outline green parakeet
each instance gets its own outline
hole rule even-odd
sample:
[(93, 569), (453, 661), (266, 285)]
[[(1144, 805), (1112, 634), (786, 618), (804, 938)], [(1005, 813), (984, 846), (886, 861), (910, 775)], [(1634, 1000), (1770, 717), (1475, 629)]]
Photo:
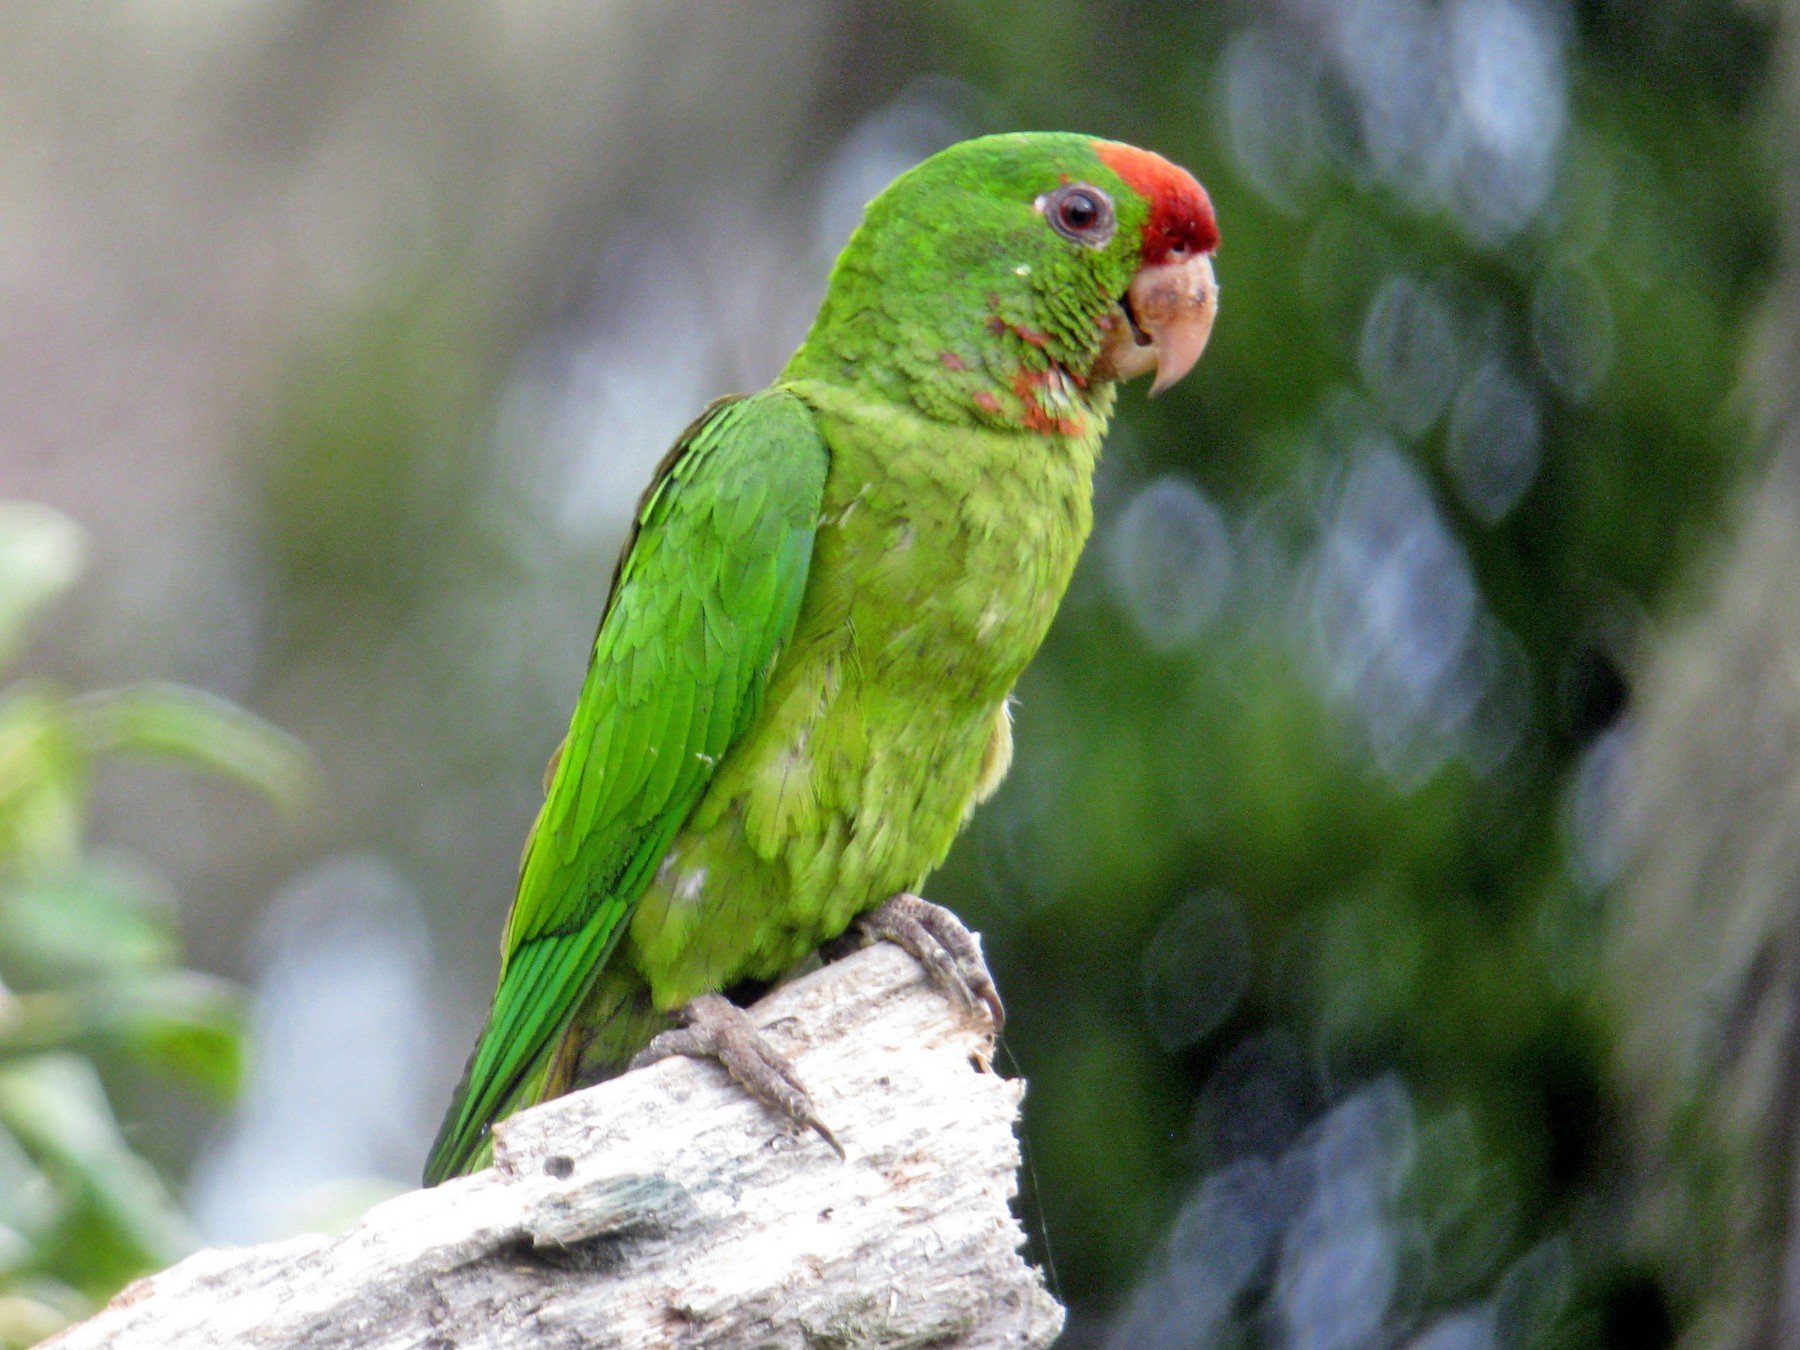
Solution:
[(1008, 693), (1046, 634), (1091, 525), (1091, 479), (1119, 380), (1155, 372), (1154, 393), (1181, 377), (1201, 355), (1216, 311), (1216, 224), (1207, 194), (1189, 173), (1145, 150), (1073, 134), (1006, 134), (956, 144), (902, 175), (874, 200), (836, 263), (807, 338), (767, 390), (714, 402), (681, 435), (646, 492), (614, 579), (573, 718), (525, 850), (492, 1010), (426, 1165), (428, 1184), (483, 1165), (492, 1124), (514, 1111), (623, 1070), (660, 1032), (669, 1047), (716, 1054), (763, 1099), (818, 1128), (803, 1087), (718, 993), (742, 982), (774, 980), (856, 923), (869, 935), (895, 937), (1000, 1014), (977, 948), (950, 914), (911, 895), (942, 860), (972, 809), (996, 788), (1012, 756)]

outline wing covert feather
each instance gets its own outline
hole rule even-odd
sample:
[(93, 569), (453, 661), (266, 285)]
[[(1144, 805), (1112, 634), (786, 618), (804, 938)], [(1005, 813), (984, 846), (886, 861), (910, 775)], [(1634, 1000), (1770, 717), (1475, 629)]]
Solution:
[(646, 493), (613, 583), (565, 745), (522, 860), (519, 888), (503, 937), (501, 975), (494, 1006), (427, 1166), (428, 1181), (457, 1173), (479, 1156), (487, 1126), (514, 1107), (621, 936), (629, 911), (731, 745), (755, 719), (773, 661), (792, 630), (807, 579), (829, 457), (809, 409), (789, 393), (774, 390), (714, 404), (681, 436)]

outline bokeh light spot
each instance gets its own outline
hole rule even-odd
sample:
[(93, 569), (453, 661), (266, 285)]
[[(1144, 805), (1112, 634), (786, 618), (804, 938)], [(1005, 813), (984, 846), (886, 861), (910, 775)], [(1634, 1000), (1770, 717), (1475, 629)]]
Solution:
[(1452, 754), (1477, 748), (1471, 733), (1507, 667), (1503, 642), (1492, 640), (1468, 560), (1443, 520), (1423, 479), (1390, 442), (1370, 437), (1359, 446), (1354, 463), (1326, 504), (1326, 516), (1307, 587), (1311, 639), (1328, 689), (1348, 699), (1356, 713), (1375, 763), (1402, 785), (1423, 781)]
[(1253, 1037), (1234, 1048), (1220, 1065), (1197, 1100), (1190, 1136), (1202, 1155), (1224, 1164), (1248, 1156), (1275, 1157), (1288, 1147), (1317, 1110), (1321, 1093), (1317, 1072), (1296, 1037), (1276, 1029)]
[(1549, 1344), (1574, 1291), (1574, 1261), (1568, 1237), (1559, 1234), (1536, 1245), (1516, 1262), (1503, 1279), (1494, 1301), (1500, 1343), (1525, 1350)]
[(1421, 435), (1439, 419), (1455, 388), (1460, 359), (1451, 309), (1434, 288), (1410, 276), (1397, 273), (1386, 280), (1376, 292), (1364, 324), (1358, 356), (1363, 379), (1396, 430), (1409, 438)]
[(1539, 466), (1542, 420), (1535, 392), (1502, 361), (1494, 357), (1482, 363), (1465, 382), (1452, 409), (1446, 463), (1458, 496), (1475, 516), (1486, 524), (1496, 523), (1514, 507), (1533, 482)]
[(1579, 403), (1589, 397), (1609, 373), (1615, 357), (1615, 325), (1611, 306), (1600, 280), (1591, 269), (1578, 263), (1549, 267), (1539, 279), (1532, 296), (1532, 333), (1539, 359), (1548, 377), (1566, 397)]
[(1195, 639), (1215, 616), (1231, 584), (1234, 568), (1234, 548), (1226, 515), (1187, 480), (1164, 476), (1145, 487), (1128, 503), (1115, 522), (1108, 543), (1109, 578), (1114, 592), (1147, 645), (1158, 651), (1171, 651)]
[(1252, 971), (1250, 931), (1239, 905), (1222, 893), (1210, 892), (1189, 899), (1173, 911), (1158, 928), (1142, 959), (1146, 1007), (1158, 1041), (1165, 1050), (1175, 1051), (1193, 1044), (1217, 1028), (1232, 1011), (1248, 986)]
[(1315, 78), (1295, 62), (1294, 46), (1266, 28), (1248, 28), (1231, 42), (1222, 60), (1224, 110), (1234, 153), (1246, 176), (1267, 201), (1290, 215), (1299, 213), (1325, 166), (1325, 134)]
[(1462, 1310), (1439, 1319), (1408, 1344), (1407, 1350), (1493, 1350), (1496, 1345), (1494, 1319), (1491, 1309), (1483, 1306)]

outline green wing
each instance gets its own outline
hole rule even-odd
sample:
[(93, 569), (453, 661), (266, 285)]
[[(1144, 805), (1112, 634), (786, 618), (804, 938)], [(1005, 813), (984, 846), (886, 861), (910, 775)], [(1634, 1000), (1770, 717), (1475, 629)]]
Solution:
[(426, 1165), (427, 1185), (469, 1169), (481, 1154), (490, 1125), (517, 1107), (625, 929), (629, 912), (710, 779), (716, 764), (757, 716), (773, 659), (792, 631), (809, 569), (829, 455), (809, 409), (791, 394), (773, 391), (714, 403), (678, 440), (646, 494), (618, 569), (573, 720), (523, 859), (520, 883), (502, 944), (502, 969), (493, 1007)]

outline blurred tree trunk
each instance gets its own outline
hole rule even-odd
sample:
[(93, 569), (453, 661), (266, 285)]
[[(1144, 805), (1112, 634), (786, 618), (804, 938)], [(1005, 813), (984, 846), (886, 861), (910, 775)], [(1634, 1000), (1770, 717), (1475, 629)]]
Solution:
[[(1630, 1206), (1634, 1235), (1670, 1283), (1684, 1347), (1800, 1347), (1800, 1200), (1795, 1163), (1800, 1136), (1800, 140), (1777, 138), (1784, 230), (1781, 268), (1749, 385), (1770, 450), (1769, 466), (1741, 504), (1729, 541), (1693, 615), (1652, 645), (1636, 690), (1637, 737), (1620, 816), (1633, 848), (1607, 943), (1617, 1069), (1636, 1150)], [(1783, 6), (1777, 125), (1791, 128), (1800, 114), (1800, 5)]]

